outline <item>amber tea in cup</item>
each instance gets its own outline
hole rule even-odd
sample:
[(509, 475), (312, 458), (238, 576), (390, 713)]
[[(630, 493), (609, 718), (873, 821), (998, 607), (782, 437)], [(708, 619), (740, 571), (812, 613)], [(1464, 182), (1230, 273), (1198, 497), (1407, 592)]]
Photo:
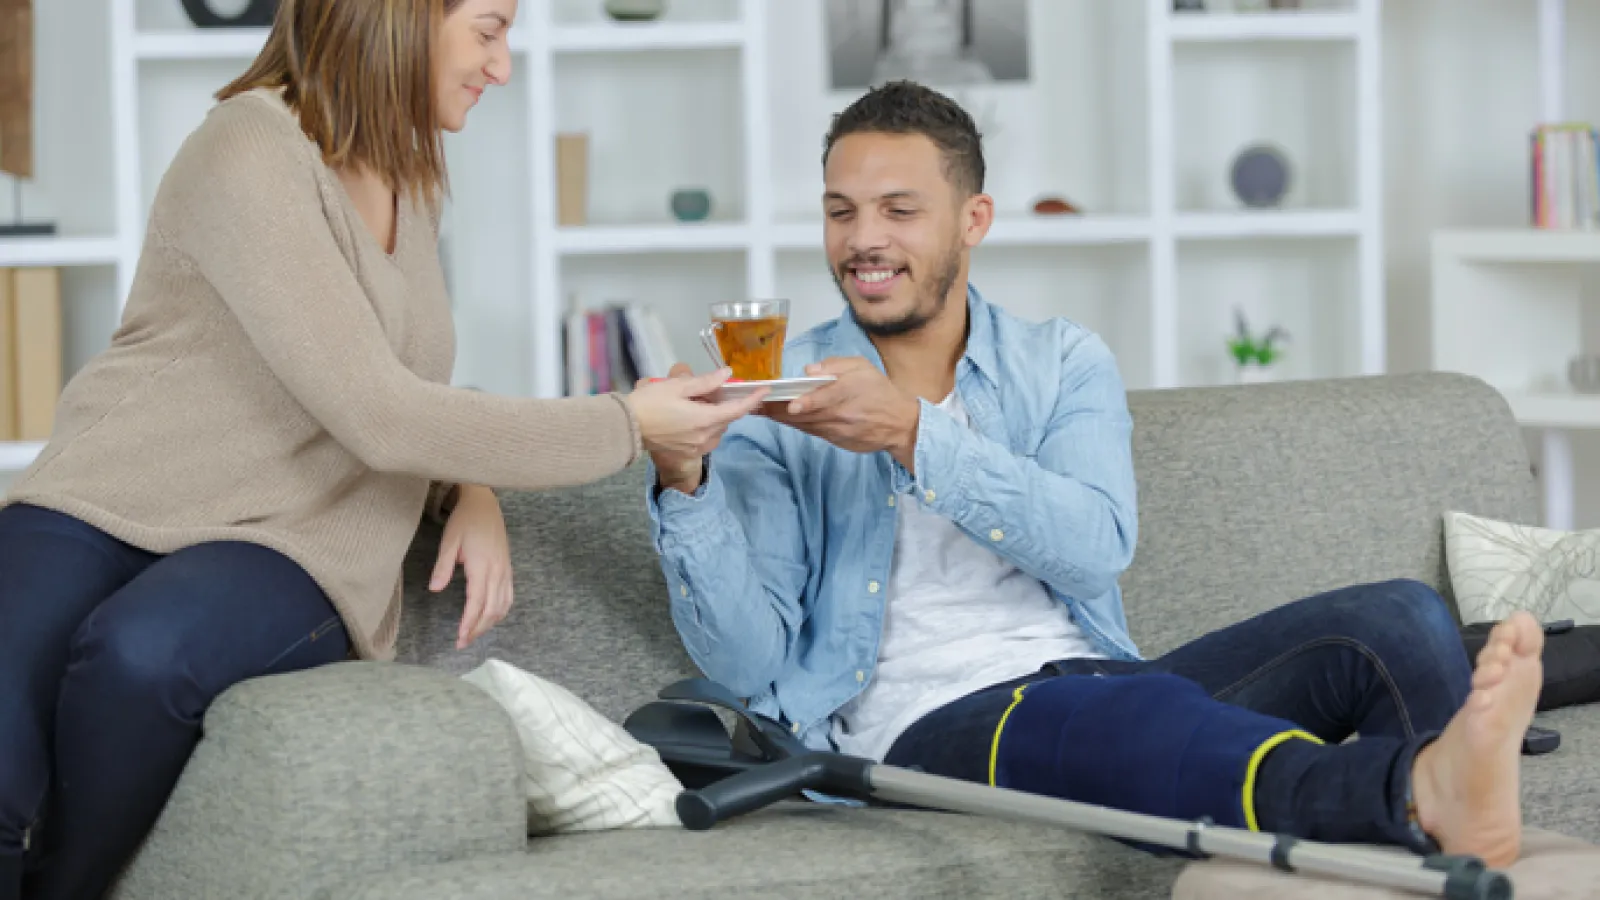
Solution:
[(722, 364), (732, 368), (732, 378), (747, 381), (775, 380), (782, 377), (782, 353), (787, 331), (788, 302), (784, 300), (747, 300), (712, 304), (710, 311), (712, 322), (702, 333), (708, 349)]

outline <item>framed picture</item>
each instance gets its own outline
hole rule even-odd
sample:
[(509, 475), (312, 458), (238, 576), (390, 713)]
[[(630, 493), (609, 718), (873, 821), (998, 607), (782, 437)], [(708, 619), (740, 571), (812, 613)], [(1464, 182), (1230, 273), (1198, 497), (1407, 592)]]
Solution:
[(825, 11), (831, 89), (856, 91), (896, 79), (907, 79), (938, 88), (1030, 80), (1027, 0), (827, 0)]

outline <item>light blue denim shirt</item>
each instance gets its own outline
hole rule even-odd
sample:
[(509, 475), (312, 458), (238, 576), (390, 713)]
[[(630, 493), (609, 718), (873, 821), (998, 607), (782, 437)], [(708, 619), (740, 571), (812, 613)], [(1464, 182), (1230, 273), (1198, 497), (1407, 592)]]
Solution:
[[(1116, 660), (1139, 658), (1127, 631), (1118, 579), (1131, 561), (1136, 543), (1136, 490), (1124, 385), (1108, 347), (1097, 335), (1067, 320), (1027, 323), (990, 304), (969, 286), (969, 337), (956, 374), (956, 388), (973, 424), (965, 428), (936, 405), (922, 400), (912, 475), (886, 452), (857, 454), (758, 416), (736, 422), (710, 457), (705, 481), (693, 495), (654, 489), (656, 473), (651, 469), (648, 499), (653, 536), (670, 592), (671, 615), (691, 657), (707, 677), (748, 699), (751, 709), (780, 720), (813, 749), (831, 749), (829, 718), (871, 681), (878, 654), (892, 567), (900, 498), (912, 491), (969, 535), (1046, 584), (1101, 653)], [(847, 313), (788, 342), (784, 355), (785, 375), (800, 375), (807, 364), (831, 357), (861, 356), (883, 368), (873, 343)]]

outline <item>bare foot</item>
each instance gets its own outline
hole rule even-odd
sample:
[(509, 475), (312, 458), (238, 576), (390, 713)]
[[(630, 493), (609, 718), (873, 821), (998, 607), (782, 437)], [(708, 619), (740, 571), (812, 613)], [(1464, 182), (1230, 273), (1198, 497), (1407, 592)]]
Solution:
[(1519, 857), (1521, 830), (1520, 791), (1520, 758), (1522, 738), (1533, 717), (1542, 681), (1541, 653), (1545, 637), (1534, 617), (1520, 611), (1496, 626), (1478, 657), (1469, 697), (1438, 739), (1419, 752), (1413, 767), (1414, 798), (1420, 823), (1448, 854), (1476, 855), (1490, 868), (1507, 867)]

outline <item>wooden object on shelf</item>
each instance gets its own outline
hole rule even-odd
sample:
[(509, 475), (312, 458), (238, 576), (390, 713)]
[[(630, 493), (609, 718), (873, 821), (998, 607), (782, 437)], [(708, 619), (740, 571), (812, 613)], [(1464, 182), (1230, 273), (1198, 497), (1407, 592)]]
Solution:
[(558, 224), (564, 226), (578, 226), (587, 224), (589, 138), (586, 133), (564, 133), (556, 135), (556, 155)]
[(15, 378), (16, 431), (18, 439), (28, 441), (48, 441), (54, 426), (55, 411), (63, 383), (61, 296), (59, 270), (54, 268), (24, 268), (10, 270), (12, 312), (11, 325)]
[(32, 104), (33, 92), (33, 45), (32, 0), (0, 0), (0, 170), (18, 178), (31, 178), (33, 174)]
[(0, 442), (18, 440), (15, 343), (14, 330), (14, 306), (12, 269), (0, 269)]

